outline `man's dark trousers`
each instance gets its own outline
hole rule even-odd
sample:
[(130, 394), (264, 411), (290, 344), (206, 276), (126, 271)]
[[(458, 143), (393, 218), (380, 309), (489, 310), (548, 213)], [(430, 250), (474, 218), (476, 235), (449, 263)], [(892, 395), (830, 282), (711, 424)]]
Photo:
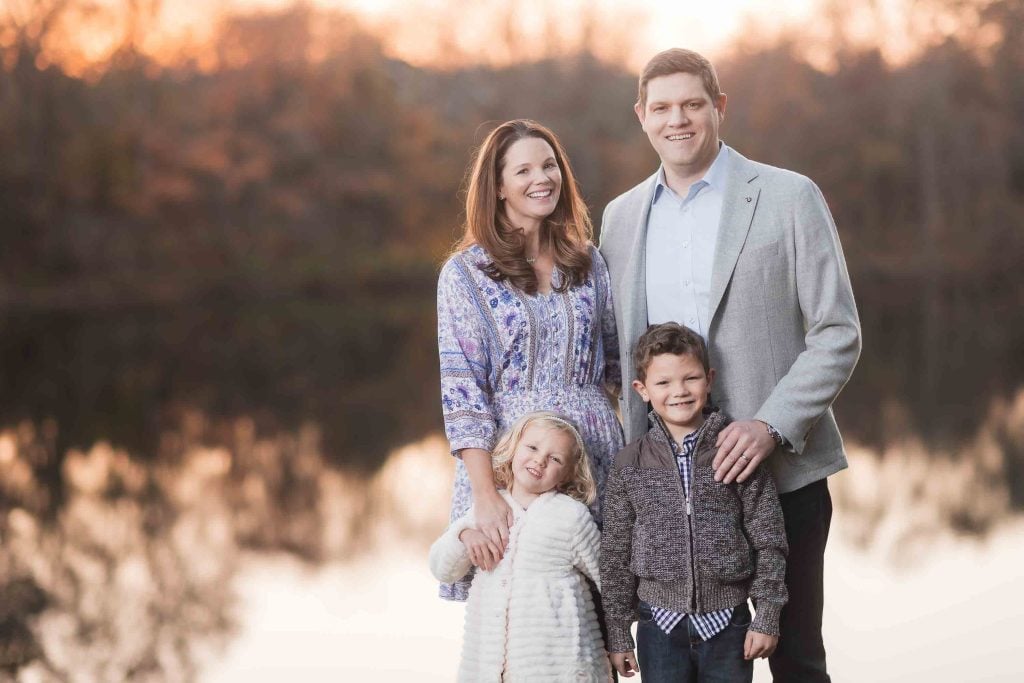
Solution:
[(823, 605), (823, 560), (832, 514), (832, 502), (825, 479), (780, 496), (789, 550), (787, 558), (786, 583), (790, 598), (781, 613), (779, 646), (769, 660), (774, 683), (831, 683), (826, 668), (826, 656), (821, 632)]

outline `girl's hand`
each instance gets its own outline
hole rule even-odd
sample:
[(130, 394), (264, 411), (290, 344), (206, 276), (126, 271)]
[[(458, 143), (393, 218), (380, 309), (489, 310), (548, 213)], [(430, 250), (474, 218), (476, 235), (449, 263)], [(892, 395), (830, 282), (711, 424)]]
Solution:
[(471, 528), (463, 530), (459, 535), (459, 539), (466, 548), (473, 564), (483, 570), (490, 571), (496, 567), (502, 556), (501, 550), (480, 531)]
[(513, 510), (493, 487), (489, 493), (479, 495), (474, 491), (473, 514), (477, 528), (490, 541), (500, 550), (499, 560), (507, 546), (509, 537), (509, 528), (513, 522)]
[(744, 647), (744, 658), (750, 660), (757, 658), (768, 658), (775, 650), (779, 640), (778, 636), (771, 636), (754, 631), (748, 630), (746, 635)]
[(613, 668), (623, 677), (633, 677), (639, 670), (634, 652), (630, 651), (628, 652), (620, 652), (610, 653), (609, 656)]

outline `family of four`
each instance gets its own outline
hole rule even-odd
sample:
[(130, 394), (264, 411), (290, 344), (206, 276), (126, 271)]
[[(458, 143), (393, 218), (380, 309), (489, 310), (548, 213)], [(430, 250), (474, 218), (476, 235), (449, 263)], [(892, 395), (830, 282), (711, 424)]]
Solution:
[[(822, 637), (823, 559), (832, 511), (826, 477), (846, 467), (843, 444), (831, 408), (860, 354), (860, 326), (837, 230), (820, 190), (805, 176), (748, 160), (719, 139), (727, 101), (709, 60), (689, 50), (672, 49), (656, 55), (641, 72), (635, 112), (662, 164), (654, 175), (608, 204), (601, 223), (599, 250), (590, 243), (591, 224), (565, 151), (551, 131), (532, 120), (508, 121), (486, 136), (469, 174), (464, 241), (442, 268), (438, 288), (438, 329), (444, 422), (457, 467), (450, 526), (431, 549), (430, 563), (445, 598), (468, 601), (459, 681), (604, 681), (641, 671), (644, 681), (751, 681), (754, 658), (768, 657), (774, 681), (808, 683), (829, 680)], [(620, 421), (608, 396), (618, 396)]]

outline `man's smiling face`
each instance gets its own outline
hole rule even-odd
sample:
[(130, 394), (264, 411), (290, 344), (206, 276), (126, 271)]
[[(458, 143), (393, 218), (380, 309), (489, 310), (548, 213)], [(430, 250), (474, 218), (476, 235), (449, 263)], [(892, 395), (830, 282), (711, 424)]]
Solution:
[(643, 107), (636, 105), (636, 112), (643, 128), (667, 170), (682, 179), (695, 180), (700, 178), (713, 162), (719, 150), (719, 127), (725, 113), (726, 95), (720, 94), (714, 98), (707, 92), (700, 77), (694, 74), (680, 72), (651, 79), (646, 86), (646, 101)]

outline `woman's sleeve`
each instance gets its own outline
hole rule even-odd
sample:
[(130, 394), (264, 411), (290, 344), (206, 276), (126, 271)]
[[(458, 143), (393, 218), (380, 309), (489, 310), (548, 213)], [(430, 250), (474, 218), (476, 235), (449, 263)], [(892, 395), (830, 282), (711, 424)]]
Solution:
[(607, 389), (616, 396), (620, 396), (623, 390), (621, 373), (620, 350), (617, 332), (613, 298), (609, 272), (600, 252), (595, 247), (592, 251), (593, 265), (597, 286), (602, 290), (600, 299), (605, 304), (600, 312), (601, 336), (605, 363), (604, 382)]
[(475, 286), (465, 270), (466, 266), (456, 257), (446, 263), (440, 274), (437, 295), (438, 337), (442, 409), (446, 434), (453, 455), (466, 448), (479, 448), (491, 452), (495, 441), (496, 423), (491, 404), (491, 389), (489, 379), (491, 364), (489, 356), (483, 312), (479, 307)]

